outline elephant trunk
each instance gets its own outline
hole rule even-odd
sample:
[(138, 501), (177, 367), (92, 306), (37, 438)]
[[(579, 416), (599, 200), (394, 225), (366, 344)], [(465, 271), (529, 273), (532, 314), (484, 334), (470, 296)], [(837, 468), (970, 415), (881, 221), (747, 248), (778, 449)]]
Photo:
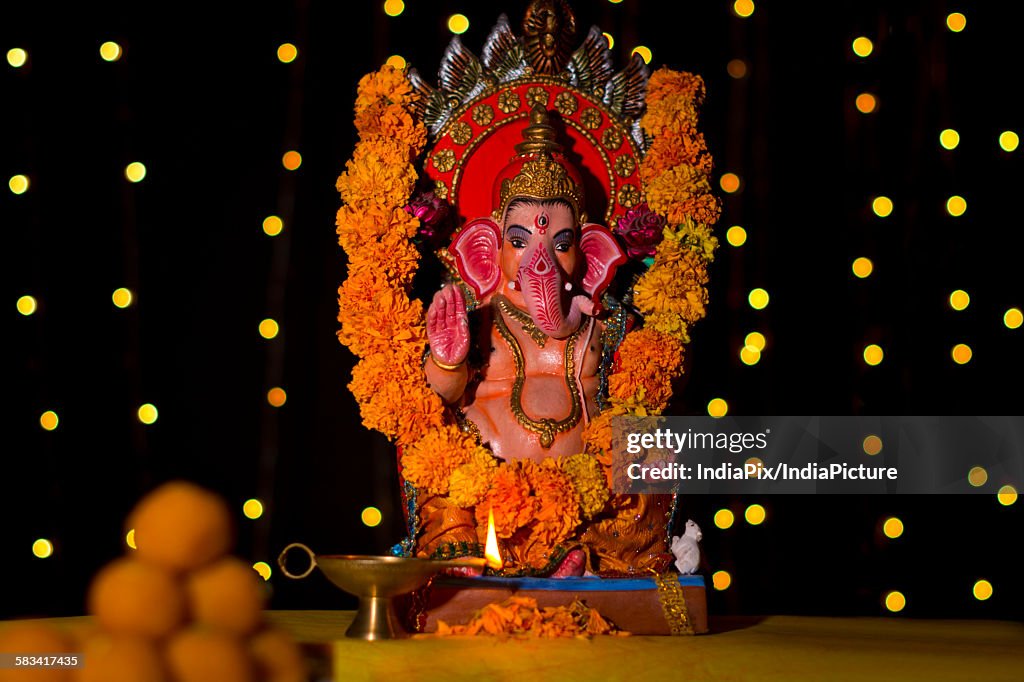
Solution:
[(550, 337), (558, 339), (566, 338), (579, 328), (582, 314), (592, 314), (594, 305), (590, 297), (581, 294), (573, 296), (566, 289), (565, 284), (569, 281), (557, 265), (549, 249), (542, 246), (536, 249), (525, 265), (521, 266), (517, 276), (527, 310), (537, 327)]

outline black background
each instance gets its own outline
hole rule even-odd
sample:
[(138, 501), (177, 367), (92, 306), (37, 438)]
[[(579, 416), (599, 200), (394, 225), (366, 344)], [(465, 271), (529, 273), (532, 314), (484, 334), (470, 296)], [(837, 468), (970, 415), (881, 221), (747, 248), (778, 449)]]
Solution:
[[(0, 12), (0, 48), (25, 47), (30, 61), (19, 70), (0, 63), (0, 177), (28, 174), (32, 186), (24, 196), (0, 190), (5, 401), (0, 480), (0, 616), (81, 614), (86, 586), (95, 570), (124, 549), (122, 521), (139, 496), (167, 478), (186, 477), (218, 490), (237, 512), (240, 556), (271, 563), (283, 545), (300, 539), (322, 552), (384, 553), (402, 534), (392, 447), (360, 425), (356, 403), (345, 388), (354, 359), (336, 340), (337, 289), (346, 272), (332, 224), (339, 200), (333, 184), (356, 142), (351, 110), (358, 78), (397, 52), (429, 78), (450, 38), (445, 19), (458, 10), (471, 19), (463, 41), (477, 53), (499, 12), (476, 3), (408, 1), (403, 15), (389, 19), (378, 2), (299, 1), (294, 3), (111, 3), (73, 7), (7, 2)], [(709, 89), (701, 121), (720, 174), (730, 170), (744, 178), (741, 193), (725, 196), (708, 318), (696, 328), (672, 414), (703, 414), (711, 397), (726, 397), (733, 414), (1022, 414), (1022, 332), (1002, 325), (1002, 312), (1021, 303), (1020, 151), (1007, 155), (995, 142), (1002, 129), (1021, 131), (1019, 8), (1003, 3), (890, 2), (760, 3), (750, 19), (737, 18), (726, 1), (687, 3), (577, 1), (579, 29), (596, 24), (616, 38), (613, 54), (621, 67), (635, 44), (649, 45), (657, 65), (701, 73)], [(701, 524), (710, 567), (731, 572), (733, 587), (709, 594), (712, 612), (879, 615), (888, 589), (907, 594), (905, 616), (1019, 618), (1024, 597), (1018, 578), (1022, 504), (1002, 508), (990, 494), (966, 497), (847, 497), (687, 498), (683, 514)], [(342, 608), (354, 603), (318, 575), (300, 584), (283, 580), (275, 566), (273, 608)], [(767, 522), (717, 530), (711, 520), (717, 508), (741, 510), (754, 501), (768, 508)], [(769, 338), (761, 363), (749, 368), (738, 361), (745, 333), (757, 329)], [(876, 273), (864, 281), (853, 278), (849, 265), (857, 255), (873, 259)], [(866, 343), (882, 344), (887, 356), (879, 367), (866, 367), (860, 355)], [(280, 320), (283, 332), (272, 342), (259, 337), (256, 326), (265, 316)], [(257, 495), (268, 509), (258, 522), (243, 518), (240, 504)], [(880, 533), (888, 515), (902, 517), (907, 533), (893, 542)], [(726, 227), (745, 226), (749, 241), (738, 250), (723, 243)], [(879, 220), (869, 208), (878, 193), (894, 199), (894, 214)], [(750, 309), (745, 295), (758, 285), (772, 294), (765, 311)], [(136, 292), (136, 304), (119, 311), (109, 297), (121, 285)], [(260, 227), (270, 213), (285, 218), (285, 233), (271, 240)], [(863, 90), (879, 97), (874, 114), (859, 114), (852, 101)], [(288, 403), (278, 410), (266, 405), (266, 391), (276, 384), (288, 389)], [(996, 585), (992, 600), (974, 601), (970, 586), (981, 577)], [(973, 300), (963, 313), (948, 307), (949, 291), (966, 288)], [(123, 45), (120, 62), (103, 62), (97, 48), (108, 39)], [(943, 209), (951, 193), (967, 198), (967, 214), (953, 219)], [(860, 34), (876, 43), (869, 59), (854, 57), (849, 44)], [(955, 366), (948, 353), (960, 341), (976, 353), (968, 366)], [(149, 172), (139, 185), (124, 181), (124, 166), (142, 160)], [(381, 508), (385, 521), (371, 530), (358, 520), (367, 504)], [(159, 407), (159, 421), (144, 427), (134, 416), (144, 401)], [(948, 126), (961, 132), (960, 147), (941, 150), (937, 133)], [(24, 293), (39, 299), (37, 314), (23, 318), (13, 304)], [(52, 539), (56, 553), (43, 561), (30, 553), (36, 537)], [(969, 17), (964, 33), (948, 32), (944, 17), (955, 9)], [(299, 46), (299, 59), (285, 66), (274, 52), (286, 40)], [(302, 167), (289, 174), (279, 160), (288, 148), (302, 151)], [(50, 408), (61, 416), (54, 433), (39, 428), (39, 415)], [(747, 77), (731, 79), (725, 65), (734, 57), (747, 61)], [(502, 4), (517, 28), (526, 2)]]

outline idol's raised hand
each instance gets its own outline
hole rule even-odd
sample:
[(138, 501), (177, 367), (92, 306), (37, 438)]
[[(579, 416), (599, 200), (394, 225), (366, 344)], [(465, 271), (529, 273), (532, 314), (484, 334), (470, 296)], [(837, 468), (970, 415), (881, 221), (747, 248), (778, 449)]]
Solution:
[(456, 366), (464, 362), (469, 351), (470, 339), (468, 320), (464, 298), (460, 286), (448, 285), (435, 294), (427, 314), (427, 333), (432, 355), (439, 365)]

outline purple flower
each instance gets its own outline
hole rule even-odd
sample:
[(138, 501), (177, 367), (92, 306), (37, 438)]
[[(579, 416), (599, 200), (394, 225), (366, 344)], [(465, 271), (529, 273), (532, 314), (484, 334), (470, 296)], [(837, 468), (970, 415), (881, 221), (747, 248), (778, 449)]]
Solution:
[(663, 217), (651, 211), (646, 203), (642, 203), (621, 217), (614, 231), (624, 242), (629, 257), (640, 260), (654, 256), (656, 247), (663, 237), (663, 230), (666, 221)]
[(449, 216), (450, 210), (448, 203), (435, 195), (432, 191), (417, 193), (404, 208), (410, 214), (420, 219), (419, 236), (429, 239), (442, 235), (436, 235), (445, 225)]

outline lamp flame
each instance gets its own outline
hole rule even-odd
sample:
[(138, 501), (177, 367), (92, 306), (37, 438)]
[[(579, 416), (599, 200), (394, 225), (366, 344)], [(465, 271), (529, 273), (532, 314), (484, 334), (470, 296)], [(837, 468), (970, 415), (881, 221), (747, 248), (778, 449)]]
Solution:
[(493, 570), (499, 570), (503, 567), (503, 563), (497, 540), (494, 521), (493, 508), (490, 508), (488, 516), (488, 526), (486, 543), (485, 548), (485, 555), (487, 566)]

